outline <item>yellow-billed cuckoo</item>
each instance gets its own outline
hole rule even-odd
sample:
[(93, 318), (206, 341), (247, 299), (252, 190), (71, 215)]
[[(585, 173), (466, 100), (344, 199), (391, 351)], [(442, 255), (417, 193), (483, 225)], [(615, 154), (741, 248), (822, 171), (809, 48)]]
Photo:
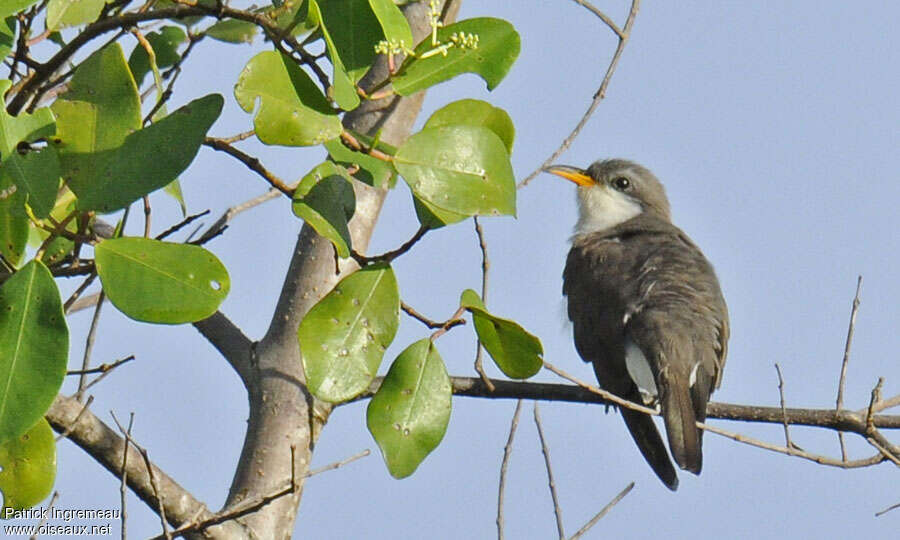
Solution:
[[(719, 386), (726, 356), (729, 331), (727, 308), (712, 266), (685, 233), (671, 223), (669, 205), (662, 185), (648, 169), (629, 161), (616, 159), (596, 162), (586, 170), (565, 166), (548, 167), (546, 171), (577, 183), (579, 216), (565, 267), (563, 293), (568, 299), (568, 315), (573, 323), (575, 347), (584, 361), (591, 362), (601, 387), (633, 402), (660, 405), (672, 455), (680, 467), (699, 475), (702, 466), (701, 433), (694, 422), (703, 421), (710, 394)], [(679, 480), (651, 416), (620, 406), (621, 414), (642, 454), (666, 486), (675, 491)]]

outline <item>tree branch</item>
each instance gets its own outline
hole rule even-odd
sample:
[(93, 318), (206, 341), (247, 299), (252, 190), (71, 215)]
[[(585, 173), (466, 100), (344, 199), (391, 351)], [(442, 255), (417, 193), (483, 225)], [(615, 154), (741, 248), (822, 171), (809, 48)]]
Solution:
[[(781, 424), (787, 421), (789, 425), (797, 425), (832, 429), (866, 436), (866, 408), (856, 411), (845, 410), (788, 408), (709, 402), (707, 410), (707, 418), (735, 421)], [(495, 388), (492, 392), (479, 377), (451, 377), (453, 395), (491, 399), (523, 399), (577, 403), (612, 405), (617, 404), (586, 388), (566, 384), (510, 381), (502, 379), (490, 379)], [(900, 415), (876, 415), (871, 418), (875, 427), (881, 429), (900, 429)], [(370, 398), (379, 388), (383, 378), (378, 376), (366, 391), (350, 401)]]
[[(74, 398), (58, 395), (46, 414), (46, 418), (55, 431), (68, 434), (68, 438), (119, 479), (126, 473), (128, 487), (155, 512), (160, 502), (155, 495), (150, 475), (138, 450), (128, 444), (128, 459), (123, 458), (127, 442)], [(158, 491), (162, 500), (169, 523), (176, 527), (193, 520), (200, 516), (207, 517), (212, 515), (205, 505), (155, 465), (150, 464), (158, 484)], [(245, 532), (237, 523), (229, 522), (209, 531), (212, 537), (225, 538), (242, 538)], [(122, 471), (123, 461), (127, 467)]]
[(222, 312), (218, 311), (211, 316), (203, 320), (194, 322), (193, 326), (219, 351), (237, 373), (246, 386), (250, 378), (250, 365), (253, 353), (253, 342), (229, 319)]

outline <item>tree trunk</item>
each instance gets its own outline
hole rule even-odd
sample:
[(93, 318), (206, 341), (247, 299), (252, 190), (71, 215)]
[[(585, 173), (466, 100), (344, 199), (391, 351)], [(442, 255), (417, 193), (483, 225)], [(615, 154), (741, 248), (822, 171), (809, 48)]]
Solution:
[[(240, 370), (248, 391), (250, 407), (248, 426), (240, 460), (225, 507), (274, 493), (290, 484), (292, 461), (296, 480), (301, 487), (310, 463), (314, 446), (331, 412), (331, 406), (313, 397), (306, 388), (297, 338), (297, 328), (306, 312), (343, 277), (358, 267), (350, 258), (340, 261), (340, 273), (335, 273), (335, 255), (331, 243), (319, 236), (311, 227), (304, 225), (301, 230), (269, 329), (263, 339), (255, 344), (247, 366)], [(372, 133), (380, 129), (383, 141), (397, 145), (408, 135), (421, 108), (425, 92), (404, 98), (396, 96), (375, 102), (365, 102), (360, 108), (347, 114), (344, 122), (347, 127), (359, 132)], [(291, 537), (302, 491), (294, 495), (282, 497), (241, 519), (251, 538), (279, 539)], [(353, 247), (361, 253), (365, 252), (385, 197), (385, 191), (354, 182), (357, 207), (350, 226)], [(423, 1), (403, 7), (417, 41), (430, 33), (428, 6)], [(360, 84), (365, 88), (387, 76), (387, 63), (380, 58)], [(452, 20), (458, 7), (458, 1), (448, 10), (448, 20)]]

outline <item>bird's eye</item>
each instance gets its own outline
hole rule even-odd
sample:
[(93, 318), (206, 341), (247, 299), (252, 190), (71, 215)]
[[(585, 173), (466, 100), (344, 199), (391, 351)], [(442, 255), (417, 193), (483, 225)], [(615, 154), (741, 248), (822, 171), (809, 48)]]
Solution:
[(627, 190), (631, 185), (630, 180), (625, 177), (618, 177), (613, 180), (612, 184), (615, 188), (621, 191)]

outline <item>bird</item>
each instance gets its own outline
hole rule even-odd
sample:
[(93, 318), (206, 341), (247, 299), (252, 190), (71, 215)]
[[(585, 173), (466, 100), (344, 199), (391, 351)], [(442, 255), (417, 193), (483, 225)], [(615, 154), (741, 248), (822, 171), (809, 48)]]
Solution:
[[(680, 468), (699, 475), (702, 468), (702, 432), (695, 423), (705, 421), (707, 404), (712, 392), (720, 386), (727, 353), (729, 333), (728, 310), (713, 267), (693, 241), (671, 221), (670, 206), (663, 186), (649, 169), (626, 159), (609, 159), (594, 162), (586, 169), (557, 164), (543, 170), (577, 183), (578, 217), (563, 275), (563, 292), (572, 326), (576, 350), (584, 361), (591, 363), (601, 388), (629, 401), (660, 408), (672, 457)], [(651, 415), (621, 406), (619, 410), (634, 441), (657, 476), (672, 492), (678, 488), (678, 476)]]

